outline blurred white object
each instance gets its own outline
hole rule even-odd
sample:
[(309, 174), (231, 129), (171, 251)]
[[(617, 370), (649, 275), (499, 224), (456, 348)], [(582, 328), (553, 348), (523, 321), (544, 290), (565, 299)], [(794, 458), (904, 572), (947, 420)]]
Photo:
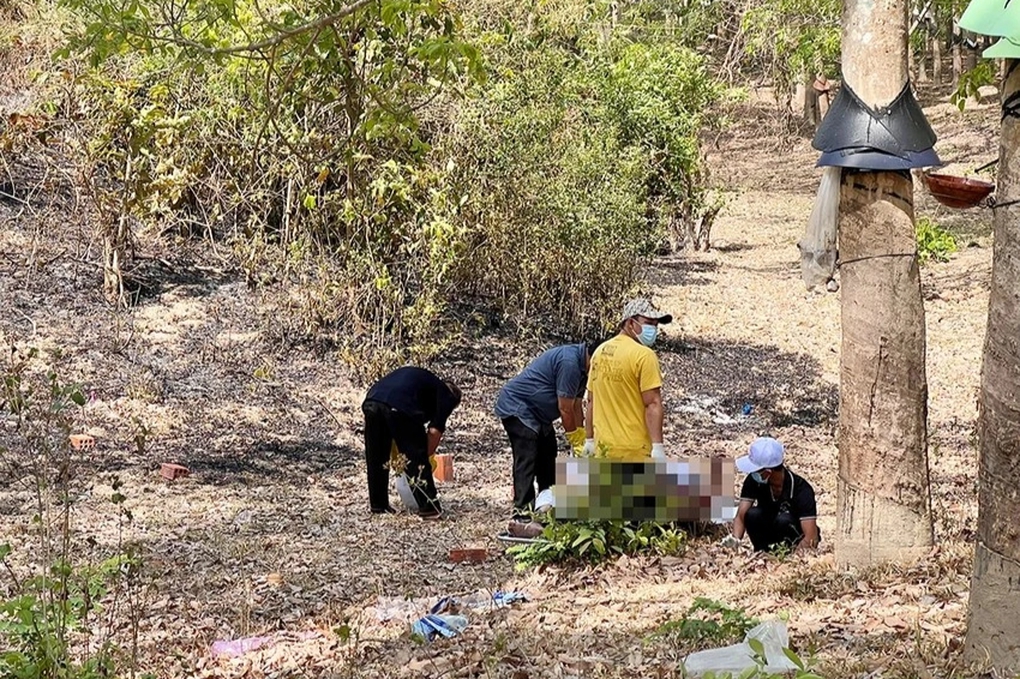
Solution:
[(419, 513), (419, 507), (405, 473), (397, 475), (395, 485), (402, 502), (411, 513)]
[(534, 504), (536, 512), (546, 511), (555, 507), (555, 502), (553, 493), (551, 488), (541, 491), (537, 496)]
[(654, 459), (665, 459), (664, 444), (662, 443), (653, 443), (651, 449), (651, 457)]

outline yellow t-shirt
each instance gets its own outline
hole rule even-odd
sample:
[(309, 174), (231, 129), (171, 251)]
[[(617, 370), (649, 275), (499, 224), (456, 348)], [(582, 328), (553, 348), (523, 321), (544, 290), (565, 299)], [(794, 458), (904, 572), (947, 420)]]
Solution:
[(645, 421), (645, 408), (641, 392), (661, 387), (662, 381), (658, 360), (655, 352), (626, 335), (618, 335), (600, 346), (592, 356), (589, 374), (588, 387), (593, 403), (593, 420), (596, 454), (616, 459), (631, 459), (649, 457), (651, 449), (651, 440)]

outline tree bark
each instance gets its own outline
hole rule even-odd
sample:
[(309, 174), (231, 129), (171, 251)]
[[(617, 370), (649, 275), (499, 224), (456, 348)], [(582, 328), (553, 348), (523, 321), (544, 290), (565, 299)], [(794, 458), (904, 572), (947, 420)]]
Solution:
[[(1017, 509), (1020, 505), (1020, 339), (1020, 204), (995, 209), (992, 277), (982, 370), (978, 423), (979, 449), (979, 501), (978, 538), (970, 595), (969, 616), (965, 648), (969, 660), (982, 662), (989, 660), (999, 676), (1014, 676), (1020, 669), (1020, 526), (1017, 520)], [(996, 196), (999, 203), (1020, 199), (1020, 121), (1010, 116), (1002, 118)], [(1015, 68), (1018, 62), (1009, 61), (1011, 72), (1003, 84), (1003, 100), (1020, 90), (1020, 69)]]
[(129, 152), (126, 156), (123, 181), (125, 185), (121, 191), (118, 215), (114, 221), (105, 225), (103, 236), (103, 259), (104, 293), (108, 302), (119, 307), (128, 307), (128, 301), (125, 288), (123, 267), (127, 258), (127, 253), (130, 242), (130, 202), (128, 196), (128, 185), (132, 177), (132, 156)]
[(969, 31), (965, 31), (961, 35), (969, 41), (968, 43), (962, 46), (965, 55), (963, 67), (963, 72), (967, 72), (972, 70), (977, 66), (978, 53), (978, 49), (970, 45), (971, 42), (976, 42), (975, 38), (975, 34)]
[(803, 78), (803, 114), (804, 120), (816, 129), (820, 121), (819, 98), (819, 92), (815, 89), (814, 85), (816, 78), (812, 75), (808, 75)]
[(921, 83), (925, 83), (929, 82), (927, 63), (928, 65), (928, 41), (926, 37), (921, 43), (921, 49), (916, 62), (916, 69), (917, 77), (916, 82)]
[[(927, 389), (925, 359), (925, 322), (914, 228), (912, 181), (908, 172), (844, 172), (841, 193), (839, 233), (842, 332), (840, 402), (839, 412), (836, 561), (846, 567), (916, 559), (930, 551), (932, 536), (927, 450)], [(890, 104), (907, 81), (908, 10), (905, 0), (847, 0), (844, 7), (843, 78), (866, 103), (874, 107)]]
[(916, 68), (916, 61), (914, 51), (908, 41), (906, 54), (907, 58), (907, 70), (908, 76), (911, 80), (915, 80)]
[(963, 70), (962, 51), (962, 32), (954, 18), (953, 24), (951, 48), (952, 60), (952, 84), (954, 88), (958, 87)]
[(942, 84), (942, 45), (943, 38), (937, 31), (932, 37), (931, 45), (932, 47), (932, 80), (937, 87)]

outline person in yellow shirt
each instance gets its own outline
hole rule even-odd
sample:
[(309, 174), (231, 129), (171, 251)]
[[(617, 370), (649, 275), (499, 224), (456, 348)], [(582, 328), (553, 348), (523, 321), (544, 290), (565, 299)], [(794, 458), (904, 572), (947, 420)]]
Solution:
[(585, 420), (586, 438), (583, 450), (586, 455), (604, 456), (612, 459), (629, 460), (665, 457), (663, 442), (663, 409), (661, 395), (662, 380), (658, 359), (652, 348), (660, 325), (672, 322), (672, 315), (660, 311), (647, 299), (640, 298), (629, 301), (624, 308), (619, 334), (599, 347), (592, 356), (587, 388), (589, 397)]

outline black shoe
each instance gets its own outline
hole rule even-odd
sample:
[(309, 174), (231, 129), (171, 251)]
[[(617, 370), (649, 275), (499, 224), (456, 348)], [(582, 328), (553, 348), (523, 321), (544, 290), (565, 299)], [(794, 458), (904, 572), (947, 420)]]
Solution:
[(388, 506), (384, 508), (372, 508), (371, 511), (372, 514), (395, 514), (399, 512), (391, 506)]
[(419, 512), (418, 516), (423, 520), (438, 520), (443, 516), (443, 512), (437, 508), (427, 511), (423, 512)]

